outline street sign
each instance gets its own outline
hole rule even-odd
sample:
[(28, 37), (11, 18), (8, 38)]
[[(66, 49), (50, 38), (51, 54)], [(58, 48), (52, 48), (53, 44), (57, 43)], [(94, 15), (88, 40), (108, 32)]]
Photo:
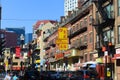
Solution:
[(56, 44), (68, 44), (69, 42), (69, 40), (67, 39), (57, 39), (56, 42)]
[(68, 37), (68, 32), (67, 28), (63, 27), (65, 28), (58, 28), (58, 39), (67, 39)]
[(59, 50), (67, 50), (68, 48), (68, 44), (58, 44), (59, 48)]

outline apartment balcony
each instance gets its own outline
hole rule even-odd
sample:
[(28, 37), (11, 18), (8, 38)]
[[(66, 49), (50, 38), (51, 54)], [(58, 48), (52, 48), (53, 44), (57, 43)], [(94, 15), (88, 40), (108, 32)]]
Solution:
[(69, 33), (68, 37), (71, 38), (72, 38), (78, 35), (87, 31), (87, 25), (85, 24), (83, 25), (81, 26), (83, 27), (75, 28), (77, 29), (72, 28)]
[[(94, 26), (98, 26), (102, 28), (108, 27), (109, 26), (111, 28), (115, 27), (114, 26), (115, 18), (115, 14), (114, 16), (115, 12), (112, 8), (113, 8), (112, 4), (113, 6), (112, 0), (93, 0), (93, 1), (95, 4), (98, 11), (97, 13), (96, 11), (96, 17), (97, 18), (93, 19), (93, 24)], [(103, 5), (106, 1), (110, 2), (106, 5), (107, 6)]]
[(55, 47), (56, 45), (54, 41), (51, 41), (50, 44), (50, 46)]
[(110, 2), (112, 0), (92, 0), (92, 2), (94, 2), (98, 3), (103, 4), (108, 1)]
[(49, 44), (45, 44), (44, 46), (44, 50), (49, 50), (50, 49), (50, 45)]
[(46, 53), (44, 57), (46, 59), (50, 58), (49, 57), (49, 53)]
[(113, 13), (111, 13), (112, 15), (105, 19), (107, 20), (105, 20), (101, 17), (97, 16), (94, 20), (93, 18), (93, 22), (92, 25), (95, 26), (102, 26), (100, 27), (104, 28), (108, 26), (109, 26), (113, 27), (115, 19)]
[(55, 58), (55, 56), (54, 52), (51, 52), (50, 55), (51, 58)]
[(82, 50), (85, 49), (87, 49), (87, 42), (80, 42), (80, 40), (78, 39), (76, 40), (71, 43), (71, 47), (69, 48), (74, 48)]
[(76, 45), (78, 49), (82, 50), (87, 49), (87, 45), (88, 47), (87, 42), (82, 42), (84, 43), (80, 43)]
[(71, 49), (76, 47), (75, 44), (76, 46), (75, 42), (72, 42), (70, 47)]
[(47, 42), (49, 35), (47, 37), (44, 33), (43, 36), (43, 41), (46, 42)]
[(57, 31), (58, 27), (57, 25), (56, 27), (52, 27), (54, 28), (48, 29), (45, 33), (44, 31), (43, 37), (43, 41), (46, 42), (47, 42), (48, 38)]

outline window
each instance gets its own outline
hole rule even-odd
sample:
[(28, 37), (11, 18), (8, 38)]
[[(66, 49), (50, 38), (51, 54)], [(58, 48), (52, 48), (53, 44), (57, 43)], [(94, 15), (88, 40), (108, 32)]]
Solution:
[(77, 23), (76, 26), (76, 32), (79, 28), (78, 24)]
[(84, 42), (87, 43), (87, 35), (85, 35), (84, 38)]
[(116, 64), (118, 66), (120, 66), (120, 59), (117, 59)]
[(85, 18), (84, 21), (84, 27), (87, 27), (87, 22), (88, 24), (87, 19), (88, 18)]
[(118, 16), (120, 16), (120, 0), (118, 0), (117, 4), (118, 2)]
[(120, 45), (120, 24), (118, 27), (118, 42)]
[[(104, 9), (106, 12), (109, 18), (112, 18), (113, 16), (113, 11), (114, 13), (113, 9), (113, 5), (112, 4), (108, 4), (110, 5), (107, 5)], [(119, 14), (119, 13), (118, 12), (118, 14)]]
[(77, 27), (73, 26), (73, 33), (74, 33), (76, 29), (75, 28)]
[(96, 42), (99, 42), (99, 35), (96, 34)]
[(114, 44), (114, 31), (112, 30), (108, 30), (106, 31), (102, 34), (105, 34), (103, 35), (107, 37), (109, 42), (113, 42), (111, 43)]
[(93, 40), (93, 35), (92, 31), (89, 35), (90, 38), (89, 41), (91, 44)]
[(15, 59), (21, 59), (19, 57), (15, 57)]
[(84, 57), (85, 62), (87, 62), (87, 54), (85, 54)]
[(80, 28), (82, 28), (83, 22), (82, 20), (80, 23)]
[(79, 41), (80, 39), (80, 44), (82, 44), (82, 37), (80, 37), (80, 38)]
[(90, 60), (93, 60), (93, 54), (90, 54)]
[(92, 15), (90, 15), (89, 18), (89, 23), (91, 26), (92, 22)]
[(17, 62), (13, 62), (13, 65), (18, 65), (18, 63)]

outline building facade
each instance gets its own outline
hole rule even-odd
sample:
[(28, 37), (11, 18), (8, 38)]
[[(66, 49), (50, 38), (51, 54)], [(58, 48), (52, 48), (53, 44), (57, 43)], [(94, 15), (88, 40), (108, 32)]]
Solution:
[(64, 16), (67, 16), (69, 11), (72, 11), (77, 9), (78, 5), (78, 0), (64, 0)]
[(33, 37), (32, 38), (32, 33), (27, 33), (25, 36), (25, 44), (26, 44), (32, 41)]
[[(35, 48), (32, 53), (36, 53), (34, 54), (38, 53), (37, 56), (39, 56), (40, 62), (39, 62), (42, 67), (44, 62), (42, 61), (46, 60), (44, 58), (45, 52), (44, 48), (43, 48), (45, 43), (43, 41), (44, 38), (49, 36), (50, 33), (50, 29), (55, 26), (56, 22), (57, 21), (49, 20), (40, 20), (42, 21), (38, 21), (33, 27), (35, 27), (32, 29), (34, 29), (33, 33), (34, 31), (34, 35), (36, 35), (36, 39), (34, 39), (35, 41), (34, 46), (37, 46), (33, 48)], [(37, 59), (36, 58), (36, 60), (37, 60)], [(34, 59), (34, 61), (35, 61), (35, 60)]]
[(23, 35), (25, 38), (25, 27), (21, 27), (19, 28), (6, 28), (7, 31), (15, 32), (17, 35), (17, 45), (20, 45), (21, 44), (21, 40), (20, 36)]

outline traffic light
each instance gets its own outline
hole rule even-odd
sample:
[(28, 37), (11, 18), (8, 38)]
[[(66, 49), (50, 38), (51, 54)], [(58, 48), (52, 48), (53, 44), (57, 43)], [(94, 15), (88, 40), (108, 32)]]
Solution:
[(108, 46), (108, 51), (110, 55), (114, 56), (115, 52), (115, 45), (112, 45), (112, 43), (108, 45), (109, 47)]
[(0, 38), (0, 54), (2, 54), (5, 49), (5, 45), (6, 41), (4, 36), (3, 38)]

